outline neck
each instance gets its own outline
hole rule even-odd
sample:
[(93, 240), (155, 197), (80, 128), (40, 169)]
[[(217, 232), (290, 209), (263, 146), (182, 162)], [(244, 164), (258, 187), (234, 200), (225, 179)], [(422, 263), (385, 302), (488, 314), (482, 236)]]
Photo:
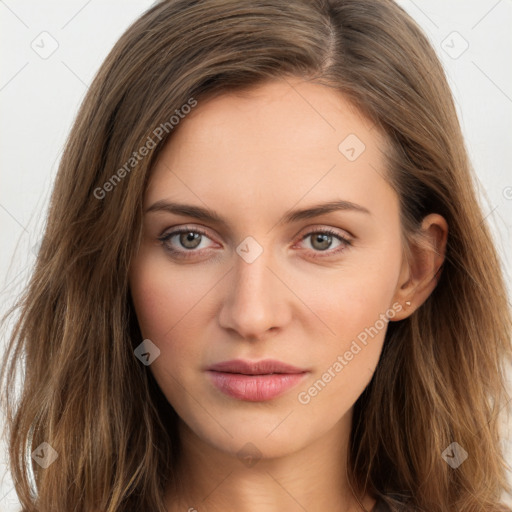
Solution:
[[(286, 510), (308, 511), (359, 512), (363, 510), (351, 490), (346, 475), (347, 443), (341, 444), (340, 439), (348, 439), (347, 425), (342, 422), (325, 436), (286, 456), (269, 458), (250, 455), (250, 449), (245, 453), (226, 453), (201, 440), (188, 426), (180, 422), (180, 438), (182, 445), (182, 457), (177, 471), (181, 482), (175, 495), (168, 493), (166, 499), (168, 512), (188, 511), (193, 512), (224, 512), (228, 511), (247, 512), (274, 512)], [(362, 506), (369, 512), (376, 501), (369, 496), (360, 498)]]

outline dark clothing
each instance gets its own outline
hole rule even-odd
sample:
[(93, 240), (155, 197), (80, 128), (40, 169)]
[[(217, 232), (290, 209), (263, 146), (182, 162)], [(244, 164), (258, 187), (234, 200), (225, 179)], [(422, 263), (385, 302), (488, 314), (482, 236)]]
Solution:
[(388, 505), (380, 499), (378, 499), (374, 507), (375, 508), (372, 508), (370, 512), (391, 512), (391, 511)]

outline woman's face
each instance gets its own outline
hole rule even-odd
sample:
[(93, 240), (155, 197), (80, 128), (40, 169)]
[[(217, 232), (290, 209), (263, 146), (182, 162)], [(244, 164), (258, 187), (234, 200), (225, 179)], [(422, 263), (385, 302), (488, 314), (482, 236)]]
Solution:
[[(235, 455), (249, 442), (265, 457), (281, 456), (309, 445), (323, 437), (348, 431), (353, 405), (373, 376), (382, 349), (388, 318), (403, 318), (405, 305), (396, 301), (404, 271), (397, 195), (383, 177), (386, 173), (382, 135), (333, 89), (295, 79), (270, 82), (243, 95), (231, 94), (201, 102), (181, 123), (155, 165), (144, 201), (144, 239), (130, 269), (130, 286), (142, 335), (161, 351), (149, 366), (160, 387), (186, 426), (187, 431), (211, 447)], [(294, 368), (253, 364), (270, 359)], [(237, 360), (248, 364), (231, 363), (212, 371), (214, 365)], [(159, 353), (148, 343), (151, 359)]]

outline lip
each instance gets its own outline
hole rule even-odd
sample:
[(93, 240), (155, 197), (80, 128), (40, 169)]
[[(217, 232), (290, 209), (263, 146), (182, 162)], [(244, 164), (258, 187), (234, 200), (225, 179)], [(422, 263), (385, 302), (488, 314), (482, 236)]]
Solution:
[(215, 364), (209, 367), (208, 370), (221, 372), (242, 374), (249, 375), (262, 375), (276, 373), (285, 374), (296, 374), (308, 371), (276, 360), (268, 359), (257, 361), (247, 361), (240, 359), (235, 359)]
[(246, 361), (238, 359), (215, 364), (209, 367), (207, 371), (214, 386), (228, 396), (241, 400), (257, 402), (270, 400), (278, 397), (302, 381), (309, 371), (276, 360)]

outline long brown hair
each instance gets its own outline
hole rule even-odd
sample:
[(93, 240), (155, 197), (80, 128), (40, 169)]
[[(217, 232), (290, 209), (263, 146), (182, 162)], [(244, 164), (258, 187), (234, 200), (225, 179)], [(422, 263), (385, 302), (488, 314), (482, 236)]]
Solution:
[[(438, 59), (420, 28), (391, 0), (174, 0), (157, 2), (126, 31), (105, 60), (86, 95), (66, 145), (53, 191), (48, 219), (36, 265), (28, 287), (10, 313), (19, 312), (2, 369), (3, 403), (6, 413), (11, 471), (24, 512), (164, 511), (163, 491), (179, 479), (175, 469), (180, 450), (176, 430), (176, 415), (147, 369), (133, 354), (141, 339), (126, 279), (132, 255), (140, 240), (143, 198), (150, 171), (162, 147), (178, 128), (184, 112), (206, 98), (288, 76), (298, 76), (339, 90), (386, 134), (390, 145), (389, 178), (400, 198), (404, 241), (411, 241), (425, 215), (434, 211), (446, 217), (449, 227), (446, 258), (435, 292), (410, 318), (389, 324), (381, 358), (373, 378), (355, 405), (348, 472), (355, 489), (383, 497), (397, 510), (405, 502), (407, 510), (472, 512), (500, 510), (500, 494), (507, 489), (506, 468), (500, 445), (499, 413), (508, 402), (503, 370), (511, 357), (511, 317), (499, 260), (482, 213), (451, 93)], [(33, 462), (30, 453), (46, 441), (59, 456), (47, 469)], [(446, 463), (441, 454), (454, 441), (470, 455), (456, 470)], [(19, 375), (23, 383), (19, 396), (14, 382)]]

